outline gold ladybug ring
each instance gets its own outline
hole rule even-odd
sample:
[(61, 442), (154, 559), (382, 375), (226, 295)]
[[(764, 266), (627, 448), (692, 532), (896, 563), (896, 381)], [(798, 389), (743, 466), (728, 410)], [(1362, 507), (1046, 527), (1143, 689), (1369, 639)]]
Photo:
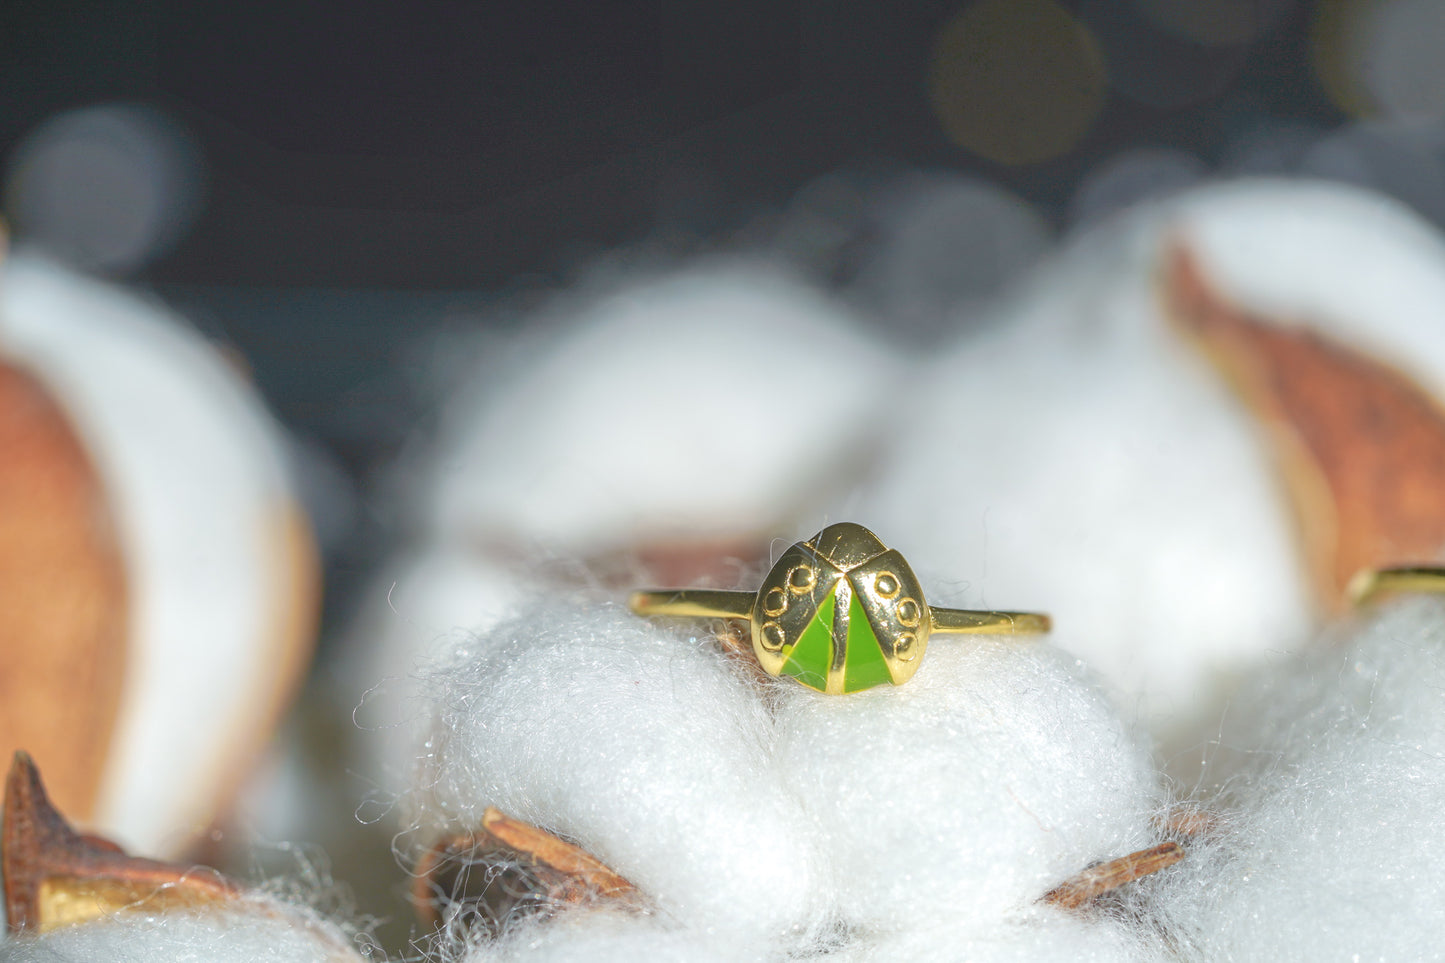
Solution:
[(628, 606), (642, 616), (744, 619), (750, 622), (753, 650), (760, 665), (771, 676), (787, 675), (812, 688), (832, 695), (855, 692), (886, 683), (900, 685), (909, 680), (920, 665), (931, 634), (1030, 634), (1048, 632), (1052, 621), (1047, 615), (1004, 611), (970, 611), (928, 607), (915, 574), (899, 552), (886, 547), (870, 530), (853, 523), (837, 523), (788, 549), (774, 565), (758, 592), (699, 590), (649, 590), (632, 593)]

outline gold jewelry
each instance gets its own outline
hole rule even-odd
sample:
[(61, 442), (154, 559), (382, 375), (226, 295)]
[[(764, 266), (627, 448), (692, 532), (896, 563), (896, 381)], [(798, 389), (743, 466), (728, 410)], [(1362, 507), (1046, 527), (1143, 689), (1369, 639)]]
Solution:
[(1433, 566), (1402, 566), (1376, 569), (1363, 569), (1352, 578), (1347, 589), (1350, 600), (1356, 606), (1371, 604), (1389, 596), (1401, 593), (1445, 593), (1445, 567)]
[(1028, 634), (1048, 632), (1052, 622), (1047, 615), (1020, 612), (959, 610), (928, 607), (914, 573), (898, 551), (887, 548), (872, 532), (855, 523), (837, 523), (787, 550), (775, 564), (757, 593), (704, 590), (649, 590), (632, 593), (628, 606), (638, 615), (749, 620), (754, 654), (769, 676), (787, 675), (812, 688), (831, 694), (855, 692), (885, 683), (904, 684), (918, 669), (931, 634)]

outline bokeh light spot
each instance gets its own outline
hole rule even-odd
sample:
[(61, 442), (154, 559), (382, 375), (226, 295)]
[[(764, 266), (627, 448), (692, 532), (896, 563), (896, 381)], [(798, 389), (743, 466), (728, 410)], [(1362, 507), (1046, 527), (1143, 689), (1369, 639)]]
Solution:
[(1445, 24), (1445, 5), (1436, 0), (1331, 0), (1321, 3), (1311, 27), (1312, 53), (1316, 72), (1328, 96), (1339, 107), (1356, 118), (1435, 123), (1445, 119)]
[(1187, 152), (1164, 148), (1141, 148), (1119, 154), (1102, 163), (1083, 179), (1070, 204), (1070, 219), (1076, 224), (1093, 222), (1143, 201), (1157, 199), (1179, 192), (1203, 179), (1208, 174), (1208, 167), (1201, 159)]
[(1385, 118), (1414, 121), (1437, 121), (1445, 116), (1445, 16), (1445, 4), (1437, 0), (1393, 0), (1372, 9), (1357, 57), (1360, 79), (1377, 113)]
[(938, 340), (958, 323), (957, 314), (987, 301), (1042, 259), (1052, 242), (1051, 229), (1040, 214), (1020, 198), (987, 181), (940, 175), (915, 177), (889, 191), (876, 214), (875, 245), (855, 284), (855, 291), (885, 319), (892, 334), (910, 333), (916, 341), (926, 343)]
[(980, 0), (961, 11), (943, 27), (935, 44), (930, 73), (930, 96), (946, 135), (955, 143), (990, 160), (1011, 165), (1038, 163), (1072, 150), (1091, 127), (1105, 100), (1106, 74), (1099, 47), (1082, 23), (1050, 0)]
[(151, 108), (135, 105), (103, 105), (76, 110), (51, 118), (26, 137), (12, 156), (6, 184), (6, 206), (20, 237), (81, 268), (111, 274), (131, 273), (163, 253), (188, 230), (199, 207), (203, 174), (198, 150), (178, 126)]

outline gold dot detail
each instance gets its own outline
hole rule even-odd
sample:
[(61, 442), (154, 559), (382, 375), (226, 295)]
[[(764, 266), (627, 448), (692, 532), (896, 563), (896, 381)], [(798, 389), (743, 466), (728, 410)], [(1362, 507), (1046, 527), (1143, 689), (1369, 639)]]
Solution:
[(816, 584), (816, 571), (809, 565), (799, 565), (790, 571), (787, 579), (789, 588), (794, 594), (800, 595), (810, 592)]
[(787, 596), (783, 589), (776, 586), (768, 590), (764, 598), (763, 611), (768, 617), (777, 617), (785, 611), (787, 606)]
[(893, 573), (885, 572), (878, 575), (875, 582), (875, 590), (882, 598), (891, 599), (898, 594), (900, 587), (897, 577)]
[(894, 647), (895, 657), (902, 662), (912, 662), (916, 657), (916, 651), (914, 647), (917, 638), (911, 633), (902, 633), (896, 638)]
[(906, 597), (897, 603), (896, 614), (898, 621), (903, 625), (909, 628), (916, 628), (920, 622), (921, 611), (918, 603), (910, 597)]
[(767, 622), (762, 627), (761, 633), (763, 649), (772, 652), (781, 652), (786, 640), (785, 632), (781, 625), (776, 622)]

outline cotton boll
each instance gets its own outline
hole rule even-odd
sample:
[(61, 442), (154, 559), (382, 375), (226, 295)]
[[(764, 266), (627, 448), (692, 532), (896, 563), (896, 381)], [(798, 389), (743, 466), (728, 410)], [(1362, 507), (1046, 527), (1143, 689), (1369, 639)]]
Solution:
[(365, 605), (348, 630), (358, 656), (340, 668), (338, 700), (353, 707), (353, 721), (367, 735), (360, 747), (366, 757), (367, 776), (385, 791), (399, 794), (407, 786), (418, 733), (428, 723), (420, 680), (435, 661), (468, 637), (488, 630), (538, 590), (520, 579), (514, 567), (463, 549), (444, 545), (397, 560), (371, 584)]
[(954, 963), (963, 959), (972, 963), (1144, 963), (1174, 959), (1164, 951), (1158, 939), (1141, 934), (1138, 929), (1107, 915), (1095, 914), (1087, 918), (1049, 907), (1038, 906), (1016, 916), (984, 924), (970, 920), (967, 924), (931, 917), (885, 935), (876, 934), (833, 955), (821, 958), (831, 963), (882, 963), (899, 959), (923, 963)]
[(1193, 246), (1213, 281), (1233, 299), (1263, 313), (1310, 323), (1312, 327), (1409, 373), (1437, 397), (1445, 400), (1445, 325), (1438, 308), (1445, 296), (1445, 244), (1436, 230), (1400, 203), (1373, 192), (1339, 184), (1263, 180), (1217, 185), (1186, 196), (1164, 225)]
[(619, 914), (603, 911), (577, 910), (558, 919), (520, 925), (509, 931), (500, 941), (479, 943), (461, 957), (460, 963), (569, 963), (580, 960), (598, 963), (739, 963), (758, 959), (756, 953), (738, 947), (726, 932), (708, 933), (673, 927), (653, 917)]
[(1127, 854), (1154, 843), (1151, 820), (1162, 804), (1148, 755), (1133, 741), (1102, 696), (1081, 679), (1071, 658), (1033, 642), (952, 639), (936, 635), (914, 679), (901, 688), (881, 687), (844, 697), (824, 696), (794, 686), (778, 717), (777, 753), (786, 781), (810, 818), (834, 869), (830, 887), (849, 925), (884, 932), (946, 922), (964, 928), (987, 925), (1029, 906), (1052, 887), (1093, 862)]
[(503, 366), (492, 362), (489, 379), (451, 407), (435, 456), (434, 487), (418, 500), (433, 507), (431, 529), (442, 534), (530, 548), (538, 545), (585, 557), (642, 542), (692, 538), (725, 538), (764, 531), (825, 488), (838, 489), (856, 474), (870, 429), (878, 424), (900, 365), (891, 354), (864, 336), (842, 306), (774, 268), (736, 264), (699, 267), (647, 282), (635, 282), (538, 320), (543, 335)]
[(920, 373), (917, 413), (899, 432), (878, 480), (854, 509), (910, 559), (933, 603), (1046, 611), (1054, 616), (1054, 643), (1083, 658), (1129, 701), (1131, 711), (1163, 731), (1183, 723), (1210, 703), (1218, 677), (1258, 662), (1271, 647), (1305, 634), (1311, 613), (1287, 511), (1245, 414), (1209, 370), (1157, 329), (1144, 329), (1131, 340), (1095, 328), (1152, 310), (1151, 292), (1118, 247), (1083, 266), (1067, 265), (1045, 278), (1002, 327), (964, 342)]
[(437, 717), (420, 774), (416, 821), (424, 828), (452, 832), (478, 826), (487, 805), (572, 840), (636, 885), (671, 920), (693, 927), (723, 927), (741, 948), (810, 932), (820, 916), (821, 884), (806, 821), (780, 784), (768, 747), (771, 722), (749, 676), (710, 642), (638, 619), (613, 603), (578, 608), (538, 599), (520, 620), (506, 622), (459, 650), (454, 666), (438, 675), (431, 694)]
[(150, 914), (124, 914), (98, 922), (62, 927), (40, 935), (0, 940), (0, 963), (172, 963), (358, 963), (362, 958), (352, 947), (352, 942), (332, 925), (292, 907), (267, 908), (263, 904), (251, 910)]
[(292, 493), (276, 425), (222, 357), (164, 308), (23, 254), (8, 261), (0, 280), (0, 354), (44, 383), (72, 420), (103, 480), (125, 559), (130, 618), (121, 700), (103, 781), (88, 824), (138, 851), (163, 855), (181, 851), (214, 820), (259, 751), (308, 657), (318, 596), (318, 570), (310, 533)]
[(1156, 893), (1155, 912), (1165, 920), (1185, 960), (1435, 959), (1445, 921), (1445, 906), (1440, 897), (1445, 840), (1439, 817), (1445, 794), (1445, 606), (1436, 600), (1394, 603), (1367, 621), (1353, 641), (1286, 659), (1239, 701), (1207, 778), (1225, 783), (1221, 799), (1230, 809), (1213, 844), (1198, 849)]

